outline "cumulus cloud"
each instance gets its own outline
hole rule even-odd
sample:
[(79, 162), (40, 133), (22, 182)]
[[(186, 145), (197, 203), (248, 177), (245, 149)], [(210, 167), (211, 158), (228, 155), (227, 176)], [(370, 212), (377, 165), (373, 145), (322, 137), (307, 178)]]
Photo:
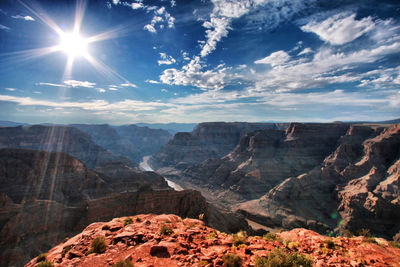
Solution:
[[(268, 90), (273, 91), (280, 90), (281, 92), (288, 91), (321, 87), (330, 84), (352, 82), (358, 83), (362, 81), (364, 85), (374, 82), (362, 79), (372, 74), (367, 72), (357, 71), (357, 67), (373, 63), (389, 55), (395, 54), (400, 52), (400, 42), (396, 42), (391, 44), (386, 44), (367, 49), (367, 48), (345, 53), (336, 51), (332, 48), (322, 48), (315, 54), (313, 58), (306, 58), (294, 59), (285, 61), (288, 57), (284, 57), (285, 60), (279, 61), (279, 57), (272, 57), (273, 53), (267, 57), (269, 62), (275, 64), (284, 62), (284, 65), (275, 65), (270, 69), (261, 73), (255, 74), (255, 89), (261, 91)], [(395, 81), (394, 75), (392, 80)]]
[(176, 63), (176, 60), (171, 56), (169, 56), (165, 53), (160, 53), (161, 60), (158, 60), (158, 65), (164, 65), (162, 64), (169, 65)]
[(262, 59), (258, 60), (253, 63), (258, 64), (269, 64), (274, 67), (274, 66), (281, 65), (288, 61), (290, 58), (290, 56), (285, 51), (281, 50), (273, 53), (272, 53), (268, 56)]
[(355, 20), (356, 14), (351, 14), (341, 13), (333, 16), (322, 21), (317, 21), (313, 20), (300, 28), (305, 32), (311, 32), (317, 34), (321, 40), (322, 40), (333, 45), (342, 45), (346, 43), (350, 42), (358, 38), (364, 34), (372, 30), (375, 26), (375, 24), (371, 17), (366, 17), (359, 20)]
[(149, 24), (148, 24), (144, 26), (144, 29), (152, 33), (156, 33), (157, 32), (153, 25)]
[(107, 91), (105, 89), (101, 88), (95, 88), (99, 91), (97, 92), (104, 93)]
[(77, 87), (81, 87), (92, 88), (97, 84), (95, 83), (94, 83), (86, 81), (69, 80), (64, 81), (65, 84), (74, 88)]
[(196, 56), (195, 58), (191, 60), (188, 64), (182, 67), (182, 70), (178, 70), (173, 68), (164, 70), (164, 71), (160, 77), (160, 81), (166, 84), (173, 85), (183, 85), (185, 86), (190, 85), (195, 86), (202, 89), (222, 89), (226, 84), (226, 80), (228, 77), (227, 70), (229, 69), (225, 67), (221, 67), (210, 70), (203, 70), (203, 66), (201, 62), (200, 57)]
[(17, 19), (21, 19), (27, 21), (35, 21), (35, 19), (33, 17), (29, 16), (15, 15), (16, 16), (11, 16), (12, 18)]

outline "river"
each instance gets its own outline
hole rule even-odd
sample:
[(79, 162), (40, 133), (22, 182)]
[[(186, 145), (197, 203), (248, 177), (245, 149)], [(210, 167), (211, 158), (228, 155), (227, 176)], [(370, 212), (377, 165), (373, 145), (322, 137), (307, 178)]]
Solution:
[[(150, 156), (144, 156), (142, 160), (139, 165), (139, 168), (144, 171), (154, 171), (148, 163)], [(170, 187), (177, 191), (181, 191), (184, 190), (181, 186), (169, 180), (164, 177), (165, 180)]]

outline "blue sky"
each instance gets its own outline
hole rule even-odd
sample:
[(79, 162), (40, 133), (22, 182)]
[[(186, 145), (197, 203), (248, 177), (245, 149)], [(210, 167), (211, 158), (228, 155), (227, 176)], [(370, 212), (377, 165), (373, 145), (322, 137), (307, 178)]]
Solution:
[[(0, 119), (32, 123), (50, 122), (61, 123), (102, 123), (121, 124), (143, 122), (261, 121), (375, 121), (400, 118), (400, 4), (396, 1), (349, 1), (277, 0), (207, 0), (191, 1), (170, 0), (148, 1), (144, 0), (126, 1), (18, 1), (4, 0), (0, 4)], [(68, 46), (78, 47), (76, 38), (65, 45), (66, 34), (73, 32), (77, 25), (81, 25), (76, 34), (86, 45), (86, 52), (72, 56)]]

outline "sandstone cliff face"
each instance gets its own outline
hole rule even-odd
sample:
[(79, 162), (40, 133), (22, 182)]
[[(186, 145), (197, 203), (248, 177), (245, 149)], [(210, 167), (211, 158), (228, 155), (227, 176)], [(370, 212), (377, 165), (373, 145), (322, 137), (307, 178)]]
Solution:
[(272, 225), (282, 225), (289, 228), (296, 227), (307, 227), (321, 231), (333, 231), (340, 232), (345, 229), (349, 229), (354, 232), (362, 228), (370, 229), (373, 234), (387, 237), (391, 237), (400, 230), (400, 206), (398, 202), (399, 186), (400, 130), (400, 125), (395, 125), (385, 129), (381, 127), (355, 125), (350, 127), (346, 134), (339, 139), (337, 149), (324, 159), (322, 164), (307, 172), (296, 177), (289, 177), (272, 189), (265, 195), (259, 199), (243, 203), (237, 207), (257, 221)]
[[(363, 237), (355, 237), (351, 238), (339, 237), (333, 239), (305, 229), (297, 229), (276, 234), (274, 239), (261, 238), (260, 236), (251, 236), (240, 240), (244, 243), (238, 246), (232, 236), (205, 226), (203, 221), (192, 219), (183, 219), (175, 215), (167, 214), (158, 215), (150, 214), (141, 214), (130, 217), (116, 218), (107, 222), (96, 222), (86, 227), (83, 231), (64, 242), (49, 250), (46, 257), (47, 261), (51, 262), (56, 266), (108, 266), (124, 261), (137, 266), (242, 266), (240, 265), (224, 265), (224, 256), (228, 254), (234, 254), (242, 260), (244, 266), (258, 266), (257, 259), (265, 257), (265, 262), (269, 254), (278, 250), (282, 253), (292, 254), (296, 253), (296, 262), (300, 257), (307, 259), (307, 264), (301, 263), (305, 266), (394, 266), (400, 262), (400, 249), (391, 246), (389, 242), (381, 238), (375, 238), (373, 244)], [(104, 251), (89, 253), (93, 239), (104, 237)], [(30, 267), (35, 266), (40, 258), (34, 258), (25, 266)], [(167, 228), (170, 232), (161, 232), (162, 227)], [(130, 224), (125, 223), (128, 219), (132, 220)]]
[[(390, 237), (399, 231), (399, 166), (400, 154), (399, 139), (400, 125), (372, 125), (336, 123), (325, 124), (311, 123), (292, 123), (285, 131), (278, 129), (267, 129), (250, 132), (243, 136), (234, 149), (224, 157), (207, 159), (200, 163), (188, 165), (183, 169), (165, 173), (168, 177), (187, 188), (194, 187), (202, 192), (212, 201), (224, 206), (230, 206), (233, 210), (241, 212), (254, 221), (272, 227), (305, 227), (322, 232), (342, 232), (345, 228), (355, 231), (362, 228), (369, 228), (373, 234)], [(183, 147), (191, 153), (190, 143), (180, 142)], [(187, 133), (184, 140), (193, 141), (192, 134)]]
[(87, 166), (91, 168), (97, 167), (103, 164), (112, 162), (132, 166), (132, 162), (128, 159), (124, 157), (115, 155), (94, 143), (91, 137), (75, 128), (62, 126), (42, 126), (37, 125), (33, 126), (5, 127), (0, 127), (0, 148), (18, 148), (39, 150), (57, 152), (64, 152), (79, 159)]
[(261, 129), (283, 129), (287, 127), (287, 124), (264, 123), (248, 123), (238, 122), (234, 123), (216, 122), (210, 123), (201, 123), (190, 133), (179, 133), (175, 134), (174, 138), (153, 155), (150, 161), (153, 167), (157, 169), (168, 167), (183, 169), (193, 164), (199, 163), (207, 159), (224, 157), (227, 154), (237, 145), (239, 141), (246, 133)]
[(224, 196), (229, 201), (242, 201), (260, 197), (288, 177), (296, 176), (309, 171), (322, 162), (335, 148), (340, 137), (345, 134), (349, 127), (349, 124), (308, 124), (292, 123), (286, 131), (271, 129), (262, 130), (251, 132), (243, 137), (233, 151), (221, 159), (208, 160), (188, 168), (182, 172), (182, 179), (197, 184), (205, 184)]
[[(225, 231), (235, 231), (248, 228), (245, 220), (232, 214), (222, 213), (206, 202), (199, 192), (187, 190), (178, 192), (171, 190), (161, 176), (152, 172), (140, 173), (131, 169), (114, 169), (108, 165), (101, 173), (87, 169), (82, 162), (64, 153), (53, 153), (42, 151), (11, 149), (0, 149), (0, 156), (0, 237), (0, 266), (19, 266), (35, 255), (48, 249), (65, 238), (82, 230), (84, 226), (95, 221), (104, 220), (109, 220), (117, 216), (123, 216), (140, 213), (173, 213), (187, 217), (197, 217), (203, 213), (208, 224)], [(162, 191), (153, 191), (153, 187)]]
[(127, 157), (136, 164), (140, 162), (143, 156), (150, 155), (157, 151), (161, 147), (167, 143), (172, 137), (168, 131), (159, 129), (151, 129), (147, 127), (141, 127), (134, 125), (117, 126), (113, 127), (107, 124), (101, 125), (77, 124), (73, 124), (72, 126), (90, 135), (93, 139), (95, 143), (115, 154)]

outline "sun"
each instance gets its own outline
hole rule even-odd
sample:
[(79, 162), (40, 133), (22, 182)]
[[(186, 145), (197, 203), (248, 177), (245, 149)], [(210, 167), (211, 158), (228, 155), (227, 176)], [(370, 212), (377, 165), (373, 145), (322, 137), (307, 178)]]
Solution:
[(88, 53), (87, 49), (88, 41), (87, 39), (83, 37), (77, 32), (65, 33), (63, 32), (60, 36), (60, 50), (67, 54), (69, 58), (70, 57), (73, 58), (79, 56), (86, 56)]

